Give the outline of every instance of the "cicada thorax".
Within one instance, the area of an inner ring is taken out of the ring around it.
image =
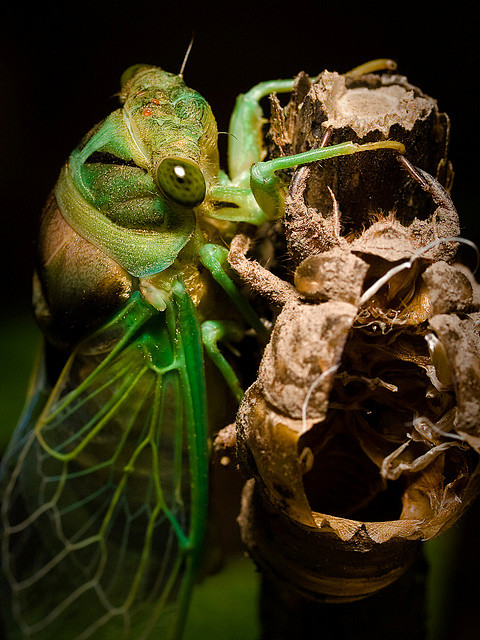
[[[104,322],[127,301],[133,291],[139,288],[139,279],[152,276],[169,268],[200,226],[205,230],[208,225],[200,207],[208,186],[218,173],[217,133],[215,120],[208,104],[200,94],[188,88],[180,77],[157,68],[137,65],[123,74],[120,98],[124,105],[91,130],[73,153],[63,169],[43,213],[39,237],[35,304],[40,325],[54,341],[73,342]],[[193,250],[189,254],[195,266],[199,264],[198,256]],[[222,235],[222,223],[217,222],[216,239]]]
[[[279,282],[277,299],[284,303],[263,356],[257,380],[246,393],[237,417],[238,457],[252,480],[246,485],[240,522],[243,538],[251,554],[273,584],[288,585],[301,595],[322,600],[349,600],[364,597],[395,581],[409,566],[418,553],[418,542],[440,534],[458,518],[480,490],[477,428],[471,418],[479,409],[479,331],[471,275],[451,264],[457,248],[450,238],[458,233],[458,215],[440,180],[449,184],[445,154],[446,118],[438,116],[435,103],[417,91],[410,94],[412,123],[390,104],[389,97],[405,95],[405,79],[385,78],[354,81],[326,73],[311,87],[301,77],[286,115],[277,111],[274,141],[301,140],[306,144],[319,143],[327,130],[351,136],[354,129],[363,126],[363,136],[378,136],[379,123],[390,123],[409,149],[409,135],[431,152],[415,160],[427,164],[438,180],[422,169],[398,167],[383,162],[383,158],[357,158],[331,167],[301,168],[293,178],[287,200],[284,247],[296,272],[293,281],[279,259],[276,269],[288,282]],[[230,262],[252,287],[255,281],[236,254]],[[257,289],[261,294],[267,276],[257,277]],[[273,284],[265,293],[275,299]]]

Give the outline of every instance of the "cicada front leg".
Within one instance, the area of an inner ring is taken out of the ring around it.
[[[262,127],[265,121],[259,100],[273,93],[291,92],[294,86],[294,80],[276,80],[260,83],[238,98],[231,120],[229,130],[229,161],[230,179],[223,173],[217,182],[211,185],[209,192],[208,213],[211,217],[228,220],[248,222],[255,225],[259,225],[268,220],[275,220],[283,217],[285,197],[288,191],[288,180],[277,173],[303,165],[361,152],[388,149],[404,155],[406,149],[402,143],[392,140],[361,144],[350,142],[312,149],[305,152],[271,159],[264,162],[264,146],[262,134]],[[391,60],[375,60],[349,73],[358,75],[383,68],[390,68]]]

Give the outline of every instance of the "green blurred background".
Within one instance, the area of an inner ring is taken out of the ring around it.
[[[475,23],[459,10],[441,13],[433,2],[414,5],[359,3],[355,6],[314,2],[236,3],[146,2],[141,0],[134,3],[85,0],[82,4],[43,2],[26,7],[23,3],[10,3],[0,24],[0,71],[3,91],[0,106],[1,139],[0,174],[2,221],[0,256],[2,272],[2,311],[0,321],[0,448],[5,445],[20,413],[32,363],[40,339],[30,312],[30,285],[34,259],[34,243],[41,207],[67,155],[91,126],[115,108],[120,75],[125,68],[137,62],[155,63],[170,71],[178,71],[193,32],[196,38],[185,72],[186,82],[206,96],[216,114],[220,131],[226,132],[236,95],[262,80],[293,76],[302,69],[313,75],[324,69],[345,71],[371,58],[388,57],[398,60],[400,73],[435,98],[452,119],[451,156],[456,173],[453,196],[462,220],[462,234],[478,243],[480,238],[475,188],[477,183],[476,134],[477,103],[473,98],[479,59]],[[431,564],[430,616],[432,623],[431,640],[470,640],[480,637],[480,610],[477,604],[476,578],[480,565],[480,510],[475,506],[460,524],[426,548]],[[239,556],[197,590],[186,636],[189,640],[216,637],[228,640],[252,640],[258,637],[256,606],[258,580],[250,562]],[[226,135],[220,135],[220,146],[225,167]]]

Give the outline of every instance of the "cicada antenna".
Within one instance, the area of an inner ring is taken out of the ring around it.
[[[188,47],[184,57],[180,71],[178,75],[181,78],[183,78],[183,73],[190,53],[193,45],[195,34],[193,33]]]

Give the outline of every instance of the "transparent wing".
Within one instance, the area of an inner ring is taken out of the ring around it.
[[[162,639],[179,635],[198,559],[206,520],[207,483],[205,387],[200,336],[193,306],[181,284],[177,284],[165,312],[159,314],[136,293],[125,308],[112,322],[83,343],[72,354],[37,420],[14,438],[3,465],[2,565],[9,588],[13,619],[21,632],[11,637],[70,640],[118,638],[149,638],[154,628]]]

